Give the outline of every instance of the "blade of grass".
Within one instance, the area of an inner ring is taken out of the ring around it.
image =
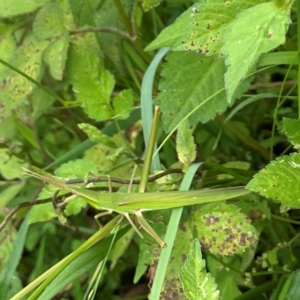
[[[26,217],[23,222],[18,232],[16,239],[14,243],[14,247],[12,251],[8,261],[5,266],[0,279],[0,299],[7,299],[7,293],[15,271],[21,258],[27,235],[29,225],[28,225],[27,221],[27,217]]]
[[[155,56],[148,68],[144,76],[142,84],[141,97],[141,113],[143,126],[143,130],[144,140],[146,148],[148,148],[148,145],[150,137],[153,119],[152,102],[152,92],[154,79],[156,70],[159,64],[163,58],[169,50],[169,48],[161,48]],[[156,170],[160,170],[160,163],[158,155],[154,155],[152,159],[151,170],[152,171]],[[156,152],[157,147],[155,143],[154,151]]]
[[[176,236],[180,220],[182,214],[183,208],[176,208],[178,209],[173,209],[167,229],[165,240],[167,247],[162,249],[160,257],[158,261],[158,265],[156,270],[156,274],[154,278],[153,284],[150,295],[149,300],[159,300],[161,291],[170,257]],[[198,163],[190,166],[190,167],[184,177],[179,189],[181,191],[185,191],[189,190],[192,181],[195,174],[197,170],[203,163]]]
[[[9,300],[18,300],[24,297],[36,287],[41,284],[37,290],[31,296],[28,300],[38,299],[37,298],[43,291],[47,287],[54,288],[51,284],[54,278],[64,270],[67,269],[67,266],[85,251],[107,236],[111,232],[115,226],[120,221],[121,215],[119,215],[104,226],[73,252],[48,270],[28,285],[13,297]],[[61,283],[70,279],[66,276],[65,281],[61,279]],[[70,281],[66,282],[69,283]]]

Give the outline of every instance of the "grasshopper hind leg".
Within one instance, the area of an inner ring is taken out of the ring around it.
[[[162,248],[164,248],[166,247],[166,243],[161,239],[150,225],[143,216],[141,211],[137,210],[136,209],[135,214],[141,227],[150,235],[157,241]]]

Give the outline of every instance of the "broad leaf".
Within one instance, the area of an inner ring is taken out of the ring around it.
[[[205,265],[206,265],[205,260],[202,259],[202,254],[200,248],[199,242],[196,238],[192,245],[191,250],[184,264],[180,278],[183,286],[185,295],[187,296],[189,300],[203,300],[210,299],[208,300],[220,299],[219,294],[221,293],[217,290],[217,286],[214,280],[211,276],[211,274],[207,273]]]
[[[161,107],[163,124],[166,131],[169,132],[176,126],[195,108],[199,107],[197,111],[188,118],[191,126],[199,122],[205,123],[226,110],[228,104],[226,101],[226,95],[224,89],[224,85],[223,76],[225,72],[225,64],[222,58],[216,59],[212,57],[208,57],[200,56],[192,52],[174,52],[169,54],[162,73],[163,78],[159,87],[161,91],[158,97]]]
[[[232,255],[236,253],[243,253],[246,248],[254,245],[257,241],[257,234],[255,228],[251,225],[249,220],[246,215],[242,214],[236,206],[223,203],[219,204],[212,203],[210,204],[202,205],[200,209],[194,213],[195,225],[197,229],[200,242],[203,248],[215,254],[226,255]]]
[[[267,166],[254,176],[254,178],[250,181],[246,187],[247,189],[258,193],[263,196],[279,201],[284,205],[293,208],[300,208],[300,189],[299,185],[300,171],[300,153],[294,153],[289,156],[282,156],[278,158],[274,161],[271,161]]]
[[[283,122],[285,130],[285,133],[287,137],[289,140],[298,151],[300,150],[300,121],[299,119],[295,119],[283,118]]]
[[[260,55],[270,51],[285,42],[285,36],[288,26],[291,21],[289,16],[292,2],[280,8],[272,1],[267,3],[262,3],[248,9],[242,11],[236,18],[236,19],[229,28],[224,38],[224,43],[222,51],[226,58],[226,63],[228,70],[225,75],[225,81],[228,103],[232,103],[234,93],[239,85],[253,68]]]
[[[221,54],[221,49],[224,35],[228,27],[235,18],[238,13],[262,1],[257,1],[253,0],[247,1],[230,1],[225,2],[221,0],[213,1],[208,0],[195,4],[186,11],[177,19],[175,23],[163,30],[161,33],[146,49],[148,51],[168,46],[174,51],[190,50],[208,55]]]
[[[87,115],[91,118],[99,121],[108,119],[113,116],[113,110],[110,101],[110,97],[114,87],[115,81],[113,76],[109,71],[104,69],[102,63],[96,55],[79,46],[72,44],[69,54],[69,58],[67,62],[69,79],[73,87],[74,92],[77,94],[77,99],[80,104]]]

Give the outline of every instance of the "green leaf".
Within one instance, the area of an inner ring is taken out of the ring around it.
[[[283,118],[284,130],[286,135],[289,140],[298,151],[300,150],[300,121],[298,118],[297,120],[295,119]]]
[[[36,205],[32,207],[28,216],[28,224],[32,224],[38,222],[44,222],[58,217],[53,208],[53,207],[52,203],[44,203],[46,204],[42,204]]]
[[[263,53],[268,52],[285,42],[285,36],[288,26],[291,21],[289,16],[292,2],[281,8],[277,7],[273,1],[266,3],[262,3],[241,12],[229,28],[224,38],[224,43],[222,51],[226,58],[226,63],[228,70],[225,75],[225,82],[227,94],[227,99],[228,103],[232,103],[234,93],[239,85],[253,68],[259,57]]]
[[[133,104],[133,97],[132,90],[130,89],[126,90],[124,90],[119,93],[118,94],[117,96],[113,98],[113,103],[115,118],[118,119],[124,119],[128,118],[131,108],[132,110]]]
[[[22,183],[11,185],[0,191],[0,208],[5,207],[9,201],[15,198],[22,189],[24,186],[24,182],[20,182]]]
[[[236,253],[243,253],[246,248],[254,245],[257,241],[257,234],[255,228],[251,225],[249,220],[246,215],[242,214],[236,206],[223,203],[220,204],[212,203],[210,204],[202,205],[199,210],[194,212],[194,219],[196,223],[195,225],[197,229],[200,242],[203,248],[215,254],[226,255],[232,255]]]
[[[147,11],[157,6],[161,3],[162,0],[143,0],[142,2],[142,6],[145,12],[146,11]]]
[[[78,160],[70,161],[68,162],[63,164],[55,171],[55,175],[62,178],[73,179],[78,179],[76,178],[82,179],[92,174],[98,174],[97,168],[93,162],[87,159],[76,159]]]
[[[111,0],[105,0],[101,2],[101,6],[97,5],[100,9],[95,8],[96,12],[94,16],[96,25],[94,27],[103,28],[112,28],[116,32],[120,32],[120,34],[111,34],[110,32],[107,33],[103,32],[99,33],[99,37],[101,42],[101,46],[105,54],[108,58],[122,74],[125,74],[124,70],[124,66],[122,60],[122,52],[125,50],[122,46],[123,38],[121,34],[127,34],[128,31],[121,18],[117,6],[113,5]],[[131,15],[135,9],[135,0],[119,0],[129,21],[131,19]]]
[[[70,48],[69,57],[67,64],[67,69],[70,82],[73,86],[73,90],[77,95],[77,99],[85,112],[89,117],[98,121],[109,119],[113,116],[113,110],[110,103],[110,97],[115,84],[114,76],[107,70],[105,70],[101,62],[96,55],[79,46],[73,44]]]
[[[0,149],[0,172],[3,177],[9,180],[12,179],[23,177],[24,171],[23,173],[22,167],[27,167],[28,163],[20,159],[16,156],[11,153],[9,149],[4,148]]]
[[[0,122],[14,114],[23,117],[22,114],[28,105],[26,98],[32,91],[35,86],[32,82],[28,80],[21,75],[12,70],[7,68],[3,74],[0,86],[0,97],[1,101],[0,112]],[[42,55],[49,42],[38,42],[32,39],[30,39],[17,50],[12,57],[11,61],[13,65],[34,79],[38,79],[41,73]]]
[[[294,153],[289,156],[284,156],[278,157],[275,161],[271,161],[268,165],[253,177],[246,187],[247,189],[258,193],[263,196],[279,201],[283,204],[290,207],[295,208],[300,208],[300,189],[299,185],[300,167],[300,153]]]
[[[63,79],[63,75],[65,67],[66,60],[67,58],[67,54],[69,43],[69,34],[66,32],[63,36],[63,37],[55,41],[50,45],[49,45],[45,51],[44,55],[44,59],[45,61],[48,65],[50,69],[50,72],[54,79],[61,80]]]
[[[185,295],[187,296],[189,300],[203,300],[210,299],[208,300],[220,299],[218,290],[214,280],[211,276],[211,274],[207,273],[205,267],[205,260],[202,259],[202,254],[200,248],[199,242],[196,238],[192,245],[191,250],[184,264],[180,278],[183,286]]]
[[[202,1],[199,3],[195,4],[183,13],[175,22],[175,23],[163,30],[160,34],[151,44],[146,47],[146,51],[156,50],[155,49],[169,46],[172,50],[177,51],[190,50],[208,55],[221,54],[221,49],[224,35],[226,32],[228,27],[235,18],[238,13],[262,1],[251,0],[246,2],[241,0],[237,1],[229,1],[225,2],[221,0],[216,0],[212,1]]]
[[[44,6],[39,12],[36,17],[35,21],[33,25],[33,33],[37,40],[43,40],[56,37],[62,35],[66,29],[64,25],[64,17],[63,12],[59,5],[55,3],[51,3]]]
[[[287,280],[287,287],[285,291],[285,293],[282,293],[283,295],[280,294],[280,300],[284,300],[282,299],[289,300],[297,300],[300,296],[300,270],[298,269],[291,274]]]
[[[113,138],[110,137],[106,135],[99,130],[94,126],[89,124],[83,123],[82,124],[78,124],[78,127],[87,134],[90,139],[91,140],[96,142],[105,145],[110,148],[114,149],[118,149],[119,147],[113,139]]]
[[[37,1],[33,0],[25,0],[27,1],[21,0],[1,0],[0,3],[0,17],[2,18],[6,18],[18,15],[23,14],[29,13],[35,10],[41,6],[45,3],[50,2],[50,0],[41,0]]]
[[[15,50],[16,46],[15,38],[14,38],[12,34],[7,34],[3,36],[2,36],[0,40],[0,58],[6,61],[10,61],[11,58]],[[2,78],[2,75],[7,67],[2,64],[0,64],[0,78]]]
[[[183,224],[179,225],[174,244],[169,260],[164,282],[160,297],[160,299],[168,299],[168,295],[177,295],[176,299],[188,299],[184,293],[182,289],[182,284],[180,278],[181,273],[183,264],[186,260],[187,257],[190,252],[193,238],[193,224],[189,220]]]
[[[187,121],[186,121],[182,123],[178,129],[176,141],[176,148],[179,160],[184,166],[184,170],[187,170],[192,163],[196,157],[196,147],[192,133],[192,131]]]
[[[210,57],[200,56],[192,52],[174,52],[167,55],[167,62],[164,66],[162,74],[163,78],[159,87],[162,92],[157,96],[160,103],[162,112],[162,119],[165,130],[169,132],[185,117],[196,107],[199,106],[199,109],[189,118],[190,126],[194,125],[200,122],[204,123],[214,118],[216,114],[220,114],[226,110],[228,104],[226,101],[226,95],[224,89],[224,82],[223,78],[225,71],[225,64],[223,58],[217,59]],[[212,97],[216,93],[216,95]]]
[[[13,225],[9,224],[8,223],[2,232],[1,231],[0,240],[0,274],[2,274],[5,265],[10,255],[14,245],[14,243],[16,236],[16,230]]]
[[[235,255],[228,257],[222,257],[222,263],[217,257],[211,256],[206,256],[206,261],[207,267],[211,275],[214,279],[217,285],[220,292],[220,299],[234,299],[242,294],[239,288],[239,283],[243,281],[244,279],[240,273],[232,271],[231,267],[242,272],[245,271],[241,269],[241,255]],[[223,265],[226,263],[230,268],[228,268]]]

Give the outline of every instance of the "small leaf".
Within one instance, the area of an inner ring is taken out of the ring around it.
[[[129,113],[132,108],[133,104],[133,97],[132,90],[130,89],[126,90],[124,90],[119,93],[118,94],[117,96],[113,98],[113,100],[114,114],[117,116],[114,118],[119,119],[125,119],[129,117]]]
[[[285,129],[285,133],[290,142],[291,142],[298,151],[300,150],[300,121],[298,118],[297,120],[295,119],[283,118],[283,122]]]
[[[143,0],[142,2],[142,6],[145,12],[146,11],[147,11],[157,6],[161,3],[162,0]]]
[[[46,204],[41,204],[33,206],[30,211],[28,218],[28,224],[32,224],[38,222],[44,222],[52,219],[58,217],[53,208],[53,207],[52,203],[44,203]]]
[[[97,169],[94,163],[91,161],[87,159],[76,159],[78,160],[70,161],[68,162],[63,164],[55,171],[55,175],[62,178],[71,179],[75,179],[80,178],[78,179],[83,179],[89,175],[93,175],[98,173]]]
[[[110,148],[114,149],[118,149],[119,147],[114,140],[110,137],[104,134],[94,126],[89,124],[83,123],[82,124],[78,124],[78,126],[81,130],[85,132],[91,140],[102,144],[105,145]]]
[[[69,36],[67,32],[63,35],[63,37],[55,41],[50,45],[49,45],[45,51],[44,55],[44,59],[46,63],[47,63],[50,69],[50,72],[54,79],[61,80],[62,80],[65,67],[65,65],[69,43]]]
[[[95,54],[82,47],[72,44],[69,53],[69,58],[67,62],[67,69],[70,82],[73,86],[73,90],[77,95],[77,99],[85,112],[89,117],[98,121],[109,119],[113,116],[113,110],[110,103],[110,97],[114,87],[115,83],[114,77],[109,71],[104,69],[102,63]]]
[[[273,1],[266,3],[262,3],[248,9],[242,11],[236,18],[236,19],[229,28],[224,38],[224,43],[222,51],[226,58],[226,63],[228,70],[225,75],[225,82],[227,94],[227,101],[231,104],[233,100],[233,96],[236,90],[239,85],[253,68],[260,55],[270,51],[285,42],[285,36],[288,26],[291,21],[289,16],[292,3],[291,1],[285,6],[279,9]]]
[[[207,273],[205,267],[205,260],[202,259],[202,256],[199,243],[197,239],[195,239],[191,248],[191,250],[184,264],[181,276],[180,277],[184,290],[185,295],[187,296],[189,300],[204,300],[208,299],[211,300],[220,299],[218,290],[214,280],[211,276],[211,274]]]
[[[299,184],[300,172],[300,153],[294,153],[289,156],[284,156],[278,157],[275,161],[271,161],[268,165],[253,177],[246,187],[247,189],[258,193],[263,196],[279,201],[284,205],[294,208],[300,208],[300,188]]]
[[[180,162],[184,165],[184,170],[187,170],[192,163],[196,157],[196,147],[194,141],[193,134],[192,136],[192,131],[187,121],[185,121],[179,126],[176,141],[176,148]]]
[[[221,204],[212,203],[210,204],[202,205],[200,209],[194,213],[195,224],[202,247],[215,254],[226,255],[232,255],[236,253],[243,253],[247,247],[254,245],[257,241],[257,234],[255,228],[251,225],[249,220],[246,215],[242,214],[236,206],[223,203]]]
[[[39,12],[36,17],[35,21],[33,25],[33,33],[35,37],[39,40],[43,40],[59,36],[64,33],[65,29],[64,24],[64,17],[63,12],[59,5],[55,3],[51,3],[44,6]]]

